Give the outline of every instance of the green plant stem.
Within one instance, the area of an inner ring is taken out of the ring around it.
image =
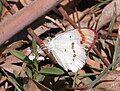
[[[75,74],[72,87],[73,89],[75,86],[76,80],[78,72],[78,70]]]

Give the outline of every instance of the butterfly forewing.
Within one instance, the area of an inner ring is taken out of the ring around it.
[[[85,64],[86,60],[86,55],[85,50],[83,46],[80,42],[80,38],[78,34],[77,30],[72,30],[64,33],[62,33],[58,35],[54,38],[51,41],[48,46],[48,49],[51,50],[52,53],[59,65],[61,65],[66,71],[71,70],[73,72],[75,72],[82,68]]]

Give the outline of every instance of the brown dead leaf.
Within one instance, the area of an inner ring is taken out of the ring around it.
[[[94,67],[99,68],[100,68],[100,63],[97,62],[89,58],[87,60],[87,64]]]
[[[4,20],[11,15],[5,7],[3,5],[2,10],[1,21]]]
[[[5,91],[5,89],[1,88],[0,87],[0,91]]]
[[[7,77],[6,76],[2,76],[2,78],[0,80],[0,84],[6,80],[7,80]]]
[[[33,0],[20,0],[20,2],[21,2],[23,6],[25,6],[31,3]]]
[[[11,64],[5,63],[0,66],[2,67],[6,70],[11,73],[13,73],[13,71],[17,71],[19,74],[21,72],[22,68],[23,67]]]
[[[22,63],[22,61],[14,56],[13,55],[9,55],[11,56],[7,56],[4,60],[4,63],[0,65],[0,67],[4,68],[6,70],[11,73],[13,73],[14,70],[16,70],[19,74],[22,70],[22,66],[17,65],[14,63]],[[30,53],[27,51],[28,49],[27,47],[24,51],[23,49],[24,54],[27,55]]]
[[[79,20],[84,14],[84,12],[76,11],[78,12],[74,12],[68,16],[75,22],[79,22],[81,27],[88,27],[90,21],[92,16],[91,14],[86,15],[80,22]],[[93,21],[91,21],[90,25],[94,24],[93,23]],[[77,17],[77,15],[78,15],[78,16]]]
[[[114,5],[116,2],[116,7],[117,11],[116,9],[117,13],[117,17],[118,16],[120,15],[120,9],[119,4],[120,6],[120,0],[114,0],[106,6],[103,10],[100,18],[98,23],[96,31],[97,30],[98,30],[109,22],[110,22],[113,15],[114,9]]]
[[[1,67],[7,71],[11,73],[13,73],[14,70],[16,70],[19,74],[22,69],[22,67],[20,66],[18,66],[11,63],[19,63],[23,61],[17,60],[19,59],[15,57],[11,55],[12,56],[8,56],[4,62],[4,63],[0,65],[0,67]]]
[[[26,43],[28,42],[23,40],[22,40],[18,40],[20,41],[17,41],[9,45],[2,53],[3,54],[8,54],[10,50],[14,50],[18,48],[20,48]],[[1,47],[0,50],[2,50]]]
[[[119,78],[120,74],[120,71],[116,71],[106,74],[101,78],[99,83],[98,84],[92,91],[120,91],[120,76]]]
[[[25,91],[52,91],[52,90],[48,88],[41,84],[34,81],[33,80],[24,78],[24,86],[23,86]]]

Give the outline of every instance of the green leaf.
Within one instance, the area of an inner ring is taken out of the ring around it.
[[[47,74],[49,74],[60,75],[64,74],[64,71],[58,68],[54,67],[49,67],[47,68],[41,68],[40,73]]]
[[[31,72],[30,68],[26,67],[25,72],[26,70],[27,75],[32,79],[33,78],[32,74],[32,70]]]
[[[21,52],[20,52],[16,50],[10,50],[10,53],[18,58],[24,62],[32,65],[34,63],[32,61],[28,59],[28,57]]]
[[[96,0],[100,2],[101,3],[98,3],[92,7],[96,8],[94,9],[97,9],[104,5],[108,4],[111,0],[104,0],[106,1],[100,0]]]
[[[35,54],[35,59],[33,60],[33,64],[34,64],[37,71],[38,71],[38,67],[39,61],[37,59],[38,56],[37,45],[36,41],[33,39],[32,42],[32,53]]]
[[[119,60],[120,56],[120,36],[119,33],[115,42],[115,48],[113,58],[113,62],[117,60]],[[112,69],[115,69],[115,66],[113,66]],[[119,30],[118,29],[118,31],[119,31]]]
[[[85,83],[85,86],[90,84],[92,81],[89,77],[84,77],[86,78],[82,78],[81,80],[84,85]]]
[[[8,81],[12,83],[18,91],[24,91],[22,90],[23,88],[13,77],[9,76],[8,76]]]
[[[18,72],[15,70],[13,70],[13,73],[16,79],[19,75]]]
[[[114,7],[113,14],[111,21],[109,25],[109,29],[108,33],[111,33],[113,29],[113,25],[114,26],[117,15],[116,12],[117,14],[116,3],[114,3]]]
[[[0,1],[0,15],[2,12],[2,3]]]
[[[33,38],[32,43],[32,51],[35,55],[35,59],[36,58],[38,54],[37,49],[37,44],[35,40]]]
[[[76,77],[83,77],[94,76],[101,74],[99,73],[89,73],[85,74],[81,74]]]
[[[45,76],[46,75],[38,74],[34,80],[37,82],[42,81],[44,80]]]
[[[91,54],[90,55],[92,58],[93,56],[93,59],[97,62],[101,64],[105,64],[101,61],[102,60],[97,57]]]
[[[100,39],[100,43],[101,43],[103,48],[105,49],[106,48],[105,44],[105,40],[101,38]]]
[[[2,70],[8,78],[8,81],[12,83],[18,91],[23,91],[23,87],[11,76],[8,75],[4,70],[3,68]]]
[[[103,69],[102,68],[98,68],[93,66],[89,66],[90,69],[93,69],[98,71],[102,71]]]

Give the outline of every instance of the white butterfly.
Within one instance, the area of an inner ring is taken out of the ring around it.
[[[73,72],[76,72],[84,66],[86,62],[86,54],[84,46],[81,44],[80,39],[81,41],[80,35],[77,29],[73,29],[75,30],[72,30],[59,34],[55,37],[49,42],[48,42],[47,46],[48,50],[52,53],[59,65],[63,67],[63,69],[67,71],[70,70]]]

